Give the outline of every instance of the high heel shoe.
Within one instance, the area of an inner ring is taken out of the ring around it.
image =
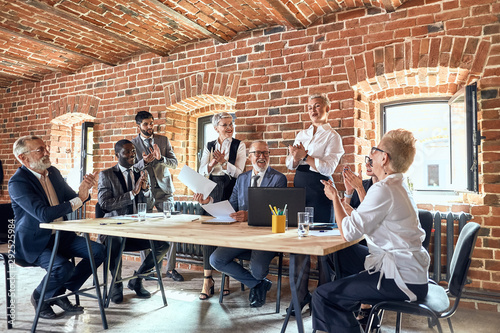
[[[204,279],[211,280],[211,286],[209,282],[210,287],[208,287],[208,293],[204,293],[202,288],[202,291],[199,296],[199,299],[202,300],[206,300],[212,296],[213,294],[214,296],[214,285],[215,285],[213,277],[211,275],[209,276],[204,276]]]
[[[228,296],[230,294],[229,283],[229,277],[227,274],[225,277],[225,280],[223,292],[223,296]]]
[[[309,304],[309,314],[311,315],[312,308],[311,301],[312,297],[311,293],[307,293],[307,294],[301,302],[300,305],[300,310],[302,313],[302,309],[306,306],[305,305]],[[294,316],[295,318],[295,309],[292,309],[291,312],[291,316]],[[288,308],[286,310],[288,313]]]

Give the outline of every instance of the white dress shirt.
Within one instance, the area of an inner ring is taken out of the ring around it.
[[[367,241],[370,253],[365,260],[365,268],[370,272],[381,272],[381,279],[384,274],[387,279],[394,279],[398,286],[413,302],[417,297],[406,287],[406,283],[413,284],[426,284],[428,280],[428,270],[431,257],[422,245],[426,233],[421,227],[418,218],[418,209],[411,195],[403,185],[403,177],[401,173],[393,174],[371,186],[365,198],[358,208],[352,212],[350,216],[345,217],[342,222],[343,233],[346,240],[350,241],[361,238],[364,234]]]
[[[132,167],[128,169],[119,164],[118,165],[118,166],[123,175],[125,179],[125,183],[128,189],[128,182],[127,184],[128,179],[128,175],[130,172],[130,176],[132,181],[132,188],[136,187],[135,186],[135,179],[134,175],[132,171]],[[150,195],[150,189],[149,189],[143,193],[145,197],[149,197]],[[130,191],[130,196],[132,200],[136,197],[135,196],[132,189],[132,191]]]
[[[294,145],[302,143],[309,156],[314,157],[316,170],[321,174],[325,176],[330,176],[334,173],[341,158],[344,153],[341,136],[339,135],[328,123],[318,127],[316,133],[313,135],[314,127],[312,124],[308,129],[303,130],[298,133],[294,142]],[[286,165],[290,170],[294,170],[293,163],[294,163],[292,155],[288,155],[286,161]],[[304,161],[300,161],[298,165],[309,165]],[[309,170],[316,172],[312,168]]]
[[[211,175],[216,176],[222,176],[226,174],[236,179],[243,171],[245,167],[246,159],[246,147],[242,140],[238,147],[236,159],[234,164],[228,163],[225,171],[219,163],[216,163],[209,174],[208,169],[208,165],[212,159],[213,152],[209,151],[205,145],[202,157],[200,163],[199,173],[205,176]],[[230,148],[233,138],[228,138],[223,141],[222,146],[217,138],[216,142],[215,149],[221,152],[224,151],[225,153],[225,159],[227,162],[229,158]]]

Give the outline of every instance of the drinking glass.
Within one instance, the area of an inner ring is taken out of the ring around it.
[[[308,213],[308,219],[309,223],[313,223],[314,221],[314,207],[305,207],[305,212]]]
[[[172,207],[172,203],[169,201],[164,201],[163,204],[163,212],[165,219],[170,218],[171,216]]]
[[[137,207],[138,215],[138,221],[145,221],[146,219],[147,204],[145,203],[138,203]]]
[[[308,213],[304,212],[299,212],[297,213],[298,223],[298,233],[299,237],[307,237],[309,233],[309,228]]]
[[[289,218],[288,213],[288,209],[285,209],[284,214],[286,216],[285,221],[286,221],[285,224],[285,231],[289,230],[288,229],[288,224]]]

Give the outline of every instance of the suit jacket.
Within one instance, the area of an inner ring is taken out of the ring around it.
[[[154,134],[153,139],[154,139],[154,143],[158,145],[162,156],[161,160],[155,160],[150,163],[145,165],[142,155],[147,150],[143,140],[141,139],[140,135],[131,140],[136,148],[138,161],[135,165],[136,168],[140,170],[146,169],[151,176],[151,185],[152,191],[156,191],[159,189],[167,194],[173,195],[175,190],[173,184],[169,168],[177,168],[178,163],[172,147],[167,137],[158,134]]]
[[[64,180],[58,169],[54,167],[48,168],[49,178],[54,188],[60,203],[55,206],[51,206],[48,198],[40,182],[34,174],[25,166],[21,166],[11,178],[8,183],[8,188],[15,217],[15,256],[32,264],[47,246],[53,231],[49,229],[40,229],[39,223],[49,223],[56,219],[62,217],[66,220],[66,214],[72,213],[72,208],[70,200],[78,196]]]
[[[229,201],[236,212],[241,210],[248,211],[248,189],[251,185],[251,181],[253,169],[249,171],[241,174],[237,179],[231,196]],[[287,187],[287,179],[285,175],[270,167],[269,166],[264,175],[260,187]]]
[[[114,216],[125,215],[129,213],[129,206],[135,204],[136,198],[138,202],[146,202],[148,205],[148,209],[153,207],[154,203],[154,199],[152,195],[146,199],[142,191],[133,199],[131,199],[130,191],[128,191],[124,177],[117,163],[116,165],[101,172],[100,171],[98,185],[98,202],[102,209],[105,213],[105,217]],[[134,172],[134,177],[136,181],[140,177],[140,173]]]

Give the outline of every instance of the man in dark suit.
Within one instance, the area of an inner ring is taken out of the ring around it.
[[[154,200],[151,193],[149,185],[149,178],[146,172],[134,172],[133,166],[136,159],[136,149],[132,142],[128,140],[121,140],[116,143],[114,148],[118,163],[113,167],[105,170],[100,173],[98,185],[98,202],[102,209],[105,213],[105,217],[132,214],[137,212],[137,202],[146,202],[150,208],[153,206]],[[154,268],[154,257],[159,263],[168,250],[169,244],[165,242],[154,241],[156,251],[155,256],[151,253],[145,258],[136,273],[141,274],[145,273]],[[112,238],[112,245],[110,263],[110,269],[117,277],[117,281],[121,280],[121,267],[115,272],[119,259],[119,250],[122,237],[107,237],[99,236],[101,242],[108,242]],[[138,251],[151,248],[148,240],[126,238],[125,251]],[[143,287],[142,278],[136,278],[129,281],[128,285],[129,289],[134,290],[139,297],[144,298],[148,298],[152,295]],[[123,284],[120,282],[115,285],[110,299],[115,303],[121,303],[123,300]]]
[[[46,269],[47,271],[54,243],[54,233],[48,229],[40,229],[39,224],[66,219],[66,215],[81,207],[83,203],[89,199],[89,191],[95,183],[95,174],[85,175],[77,195],[66,183],[57,168],[51,166],[50,155],[48,148],[42,140],[35,136],[25,136],[18,139],[13,145],[13,153],[22,165],[10,179],[8,185],[9,192],[15,217],[15,258]],[[61,232],[59,248],[51,271],[46,273],[51,275],[44,299],[64,294],[66,290],[77,291],[92,273],[85,239],[72,232]],[[84,308],[72,304],[66,296],[50,303],[44,303],[40,314],[40,318],[53,319],[57,317],[50,305],[57,305],[67,312],[72,313],[82,312]],[[105,247],[95,242],[91,242],[95,262],[98,267],[104,260],[106,255]],[[36,310],[42,288],[43,279],[31,296],[31,301]],[[81,257],[82,259],[75,268],[69,259],[73,257]]]
[[[210,263],[215,269],[228,275],[245,284],[251,289],[249,298],[251,307],[260,307],[265,304],[267,291],[271,288],[272,282],[266,278],[269,270],[269,264],[276,254],[274,252],[218,247],[210,257]],[[253,169],[240,175],[237,180],[229,200],[235,211],[230,216],[239,222],[248,221],[248,187],[287,187],[287,181],[286,176],[269,166],[270,154],[268,146],[265,141],[256,141],[251,144],[249,151],[249,158],[252,163]],[[233,260],[241,256],[250,257],[250,272]],[[209,196],[205,201],[201,194],[195,194],[195,200],[205,204],[211,201]]]
[[[151,178],[151,189],[155,202],[155,206],[159,212],[163,212],[163,202],[169,202],[173,204],[173,198],[174,188],[169,169],[173,169],[177,167],[178,163],[172,147],[167,137],[154,133],[154,119],[152,113],[145,111],[139,111],[135,118],[139,133],[132,141],[136,148],[138,161],[135,166],[139,170],[147,170]],[[176,262],[176,244],[172,242],[167,255],[167,268],[166,276],[176,281],[184,281],[182,275],[175,270]],[[144,255],[140,256],[144,259]],[[152,211],[152,208],[147,211]]]

